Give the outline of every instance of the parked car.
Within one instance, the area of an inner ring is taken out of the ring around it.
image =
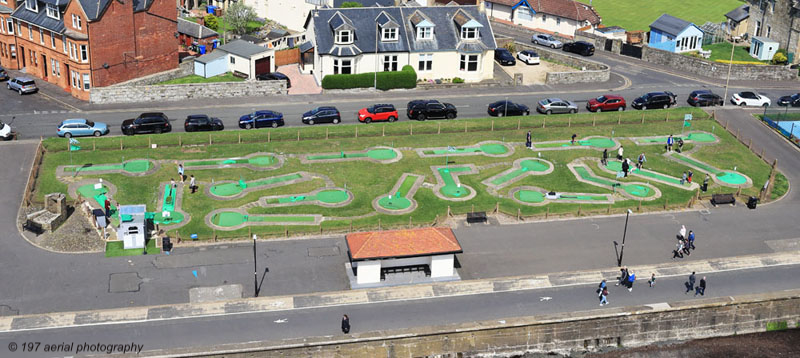
[[[601,111],[599,112],[608,111],[624,111],[626,108],[626,102],[624,98],[620,96],[607,94],[591,99],[587,103],[586,107],[590,112]]]
[[[595,46],[589,42],[583,41],[578,41],[570,43],[564,44],[562,50],[568,52],[579,54],[583,56],[590,56],[594,54],[595,50]]]
[[[330,123],[337,124],[341,122],[341,118],[340,113],[336,107],[328,106],[324,106],[315,108],[310,111],[304,113],[302,117],[302,123],[306,124],[313,125],[317,123]]]
[[[121,126],[121,132],[126,135],[132,135],[140,133],[154,133],[159,134],[163,132],[170,132],[172,128],[168,118],[164,113],[157,112],[141,113],[137,118],[124,120]]]
[[[574,102],[560,99],[561,98],[548,98],[538,102],[537,111],[541,113],[549,115],[555,113],[575,113],[578,111],[578,107]]]
[[[9,77],[6,70],[4,68],[0,67],[0,80],[9,80]]]
[[[13,135],[11,127],[9,124],[6,124],[1,121],[0,122],[0,139],[5,140],[9,140],[13,138]]]
[[[488,114],[492,116],[496,116],[500,117],[507,116],[530,115],[530,111],[529,107],[523,104],[519,104],[509,101],[499,101],[489,104],[487,110]]]
[[[557,39],[551,35],[543,34],[534,34],[532,37],[532,43],[541,45],[548,46],[554,49],[556,48],[560,48],[563,46],[562,42]]]
[[[497,48],[494,53],[494,57],[496,61],[502,65],[515,65],[516,61],[514,57],[508,49],[504,48]]]
[[[698,107],[703,106],[708,106],[723,105],[723,100],[721,96],[715,94],[709,90],[697,90],[690,93],[688,97],[687,102],[689,105]]]
[[[650,92],[635,99],[632,103],[632,107],[636,109],[645,109],[668,108],[676,104],[676,96],[672,92],[666,91],[661,92]]]
[[[60,123],[57,129],[57,135],[60,137],[70,138],[74,136],[93,136],[98,137],[109,133],[109,127],[104,123],[94,122],[84,119],[67,119]]]
[[[285,125],[282,113],[269,110],[260,110],[241,116],[239,120],[239,127],[244,129],[261,128],[270,127],[274,128]]]
[[[422,121],[428,118],[441,118],[452,119],[457,117],[457,109],[452,103],[443,103],[437,100],[414,100],[407,103],[407,115],[409,119],[416,119]]]
[[[517,57],[519,60],[527,64],[528,65],[535,65],[540,64],[540,61],[539,56],[535,51],[531,50],[525,50],[518,52]]]
[[[19,77],[11,79],[7,83],[7,89],[17,91],[21,95],[28,93],[34,93],[39,91],[36,85],[34,80],[26,77]]]
[[[284,80],[286,81],[287,89],[292,87],[291,86],[291,81],[288,76],[280,72],[274,72],[270,73],[262,74],[256,76],[256,79],[264,81],[269,80]]]
[[[767,97],[763,95],[750,91],[742,91],[744,92],[734,93],[730,100],[734,105],[745,106],[761,106],[766,107],[771,104],[771,100]]]
[[[186,132],[203,131],[219,131],[224,129],[224,124],[220,119],[212,117],[202,114],[188,115],[184,123],[184,128]]]
[[[796,94],[784,96],[780,97],[777,103],[780,107],[781,106],[800,107],[800,93],[796,93]]]
[[[370,123],[373,121],[385,121],[394,122],[398,117],[398,113],[393,104],[376,104],[372,106],[360,109],[357,113],[357,117],[360,122],[366,123]]]

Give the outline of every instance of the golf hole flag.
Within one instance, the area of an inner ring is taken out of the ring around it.
[[[73,138],[69,138],[69,142],[70,146],[69,145],[70,151],[77,151],[81,149],[81,147],[77,145],[81,143],[77,140]]]
[[[692,114],[685,114],[684,121],[684,127],[690,127],[691,125],[690,121],[693,119]]]

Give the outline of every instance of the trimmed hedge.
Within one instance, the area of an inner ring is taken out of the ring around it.
[[[326,75],[322,80],[322,89],[328,89],[370,88],[374,86],[375,77],[375,73],[364,73],[360,74],[346,74]],[[387,90],[397,88],[416,88],[417,76],[412,66],[406,65],[401,71],[381,72],[377,72],[377,88],[381,90]]]

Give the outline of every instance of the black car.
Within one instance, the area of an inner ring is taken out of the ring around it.
[[[9,80],[10,77],[8,75],[5,69],[1,67],[0,68],[0,80]]]
[[[282,113],[269,110],[260,110],[241,116],[239,120],[239,127],[243,129],[261,128],[270,127],[274,128],[285,125]]]
[[[527,115],[531,114],[528,106],[521,104],[517,104],[510,101],[498,101],[488,105],[487,111],[489,115],[501,117],[504,116]]]
[[[340,113],[336,107],[328,106],[324,106],[315,108],[310,111],[304,113],[301,121],[305,124],[313,125],[317,123],[330,123],[337,124],[341,122]]]
[[[594,54],[595,50],[595,46],[589,42],[581,41],[578,41],[570,43],[564,44],[562,50],[568,52],[579,54],[583,56],[590,56]]]
[[[645,109],[668,108],[675,104],[676,104],[676,96],[672,92],[666,91],[661,92],[651,92],[637,98],[632,102],[631,106],[636,109]]]
[[[495,59],[497,61],[502,65],[516,65],[516,60],[509,50],[504,48],[497,48],[494,53]]]
[[[777,103],[779,106],[783,106],[800,107],[800,93],[796,93],[796,94],[785,96],[780,97]]]
[[[186,132],[202,131],[216,131],[223,130],[224,126],[221,120],[217,118],[213,118],[206,115],[200,114],[196,114],[187,116],[184,124],[184,128]]]
[[[703,106],[708,106],[723,105],[723,100],[721,96],[715,94],[709,90],[697,90],[690,93],[687,101],[689,105],[698,107]]]
[[[164,113],[156,112],[152,112],[148,113],[143,113],[134,119],[127,119],[122,122],[121,129],[122,133],[126,135],[132,135],[140,133],[152,133],[159,134],[163,132],[170,132],[172,128],[168,118]]]
[[[278,72],[271,72],[273,73],[268,73],[257,75],[255,79],[264,81],[271,80],[282,80],[286,81],[287,88],[291,88],[291,82],[289,78],[289,77],[282,73]]]
[[[437,100],[414,100],[407,103],[407,115],[409,119],[416,119],[422,121],[428,118],[443,118],[452,119],[457,117],[457,109],[452,103],[443,103]]]

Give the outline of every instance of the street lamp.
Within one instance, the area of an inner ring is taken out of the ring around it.
[[[254,267],[254,289],[255,297],[258,297],[259,293],[258,287],[257,270],[257,262],[256,247],[257,235],[253,234],[253,245]]]
[[[376,36],[375,45],[375,58],[374,87],[377,92],[377,83],[378,61],[378,41],[379,31],[378,22],[376,18],[375,27],[375,38]]]
[[[727,96],[729,87],[730,76],[732,67],[733,55],[734,55],[735,43],[731,41],[731,48],[732,46],[731,53],[728,71],[725,88],[725,91],[722,104],[721,106],[724,106],[726,101],[727,101]]]
[[[632,212],[629,208],[626,213],[626,218],[623,235],[621,248],[620,251],[618,258],[618,266],[622,266],[622,261],[624,253],[624,247],[626,236],[628,222],[629,216]],[[616,248],[617,243],[618,242],[614,241],[615,247]]]

